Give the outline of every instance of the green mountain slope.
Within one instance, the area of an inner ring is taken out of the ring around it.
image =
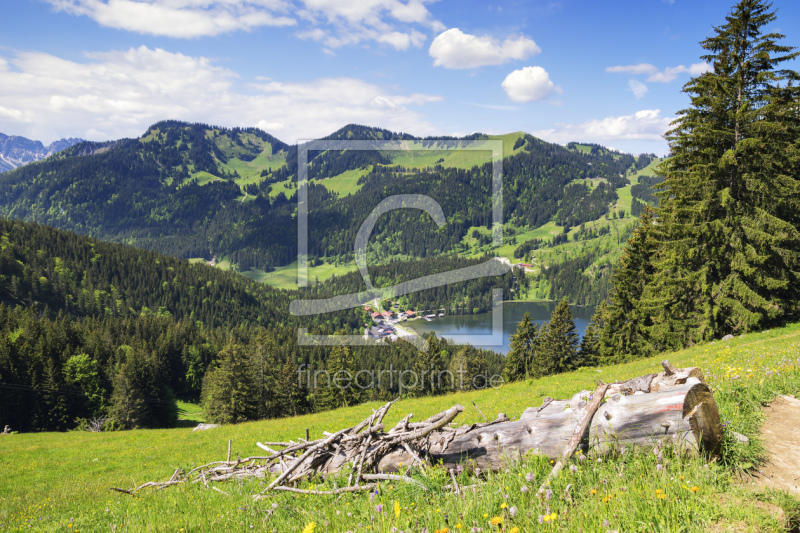
[[[429,217],[413,210],[394,211],[380,218],[370,240],[369,259],[372,265],[400,259],[431,257],[454,252],[470,256],[496,251],[513,261],[516,249],[532,238],[558,246],[558,231],[574,237],[574,229],[589,224],[599,232],[610,209],[630,211],[630,182],[626,175],[645,160],[592,145],[557,146],[518,132],[497,137],[476,134],[460,139],[423,139],[382,129],[350,125],[328,136],[329,140],[394,140],[399,150],[310,152],[309,157],[309,251],[312,264],[336,265],[340,272],[352,270],[354,237],[361,224],[377,203],[390,194],[421,194],[434,198],[441,206],[449,223],[438,229]],[[257,129],[230,129],[165,120],[152,126],[141,138],[104,143],[81,143],[46,161],[32,164],[0,176],[0,216],[34,221],[110,241],[125,243],[183,258],[206,258],[269,281],[269,271],[291,264],[296,258],[296,204],[291,200],[297,189],[297,149]],[[491,152],[485,151],[444,150],[446,143],[457,146],[466,141],[484,142],[503,141],[503,214],[507,246],[498,251],[486,246],[491,222]]]

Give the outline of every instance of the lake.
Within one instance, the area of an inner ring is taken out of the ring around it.
[[[465,341],[475,346],[489,349],[503,354],[508,353],[510,347],[509,336],[516,333],[517,326],[527,311],[530,315],[531,321],[540,325],[548,321],[557,304],[553,302],[504,302],[502,316],[503,332],[501,345],[491,338],[492,328],[492,313],[484,313],[472,315],[451,315],[432,319],[430,322],[422,320],[415,320],[403,324],[410,326],[419,333],[425,333],[433,331],[439,336],[447,338],[453,335],[463,336],[459,341]],[[593,307],[586,307],[570,306],[575,319],[576,328],[581,338],[595,310]]]

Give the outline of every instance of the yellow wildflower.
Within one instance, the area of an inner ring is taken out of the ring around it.
[[[699,489],[699,487],[695,486],[694,486],[689,489],[690,491],[691,489],[691,491],[696,493]]]
[[[399,517],[401,513],[401,510],[400,505],[398,501],[395,501],[394,505],[394,509],[395,517]]]
[[[314,530],[316,526],[316,522],[309,522],[302,531],[302,533],[313,533]]]
[[[507,504],[505,503],[506,502],[502,503],[500,507],[502,508],[500,509],[504,509],[507,508]]]
[[[503,517],[501,516],[494,516],[490,521],[491,524],[494,525],[498,525],[502,524],[503,520]]]

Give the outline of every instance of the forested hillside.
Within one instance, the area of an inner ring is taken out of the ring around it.
[[[361,390],[353,384],[342,397],[329,383],[301,378],[301,371],[355,369],[374,371],[419,367],[447,369],[454,364],[463,365],[471,375],[500,373],[503,359],[497,354],[468,347],[450,347],[431,338],[434,348],[432,357],[404,342],[331,351],[327,346],[298,346],[297,326],[308,327],[313,334],[361,334],[368,314],[361,307],[307,318],[293,317],[287,310],[292,299],[321,297],[349,289],[349,285],[320,285],[303,292],[278,290],[230,272],[126,246],[98,241],[38,224],[0,219],[0,426],[7,424],[18,430],[64,430],[84,423],[91,418],[109,415],[118,427],[151,427],[175,424],[175,397],[196,400],[202,395],[210,406],[229,406],[211,417],[228,421],[293,415],[371,399],[396,397],[397,393],[428,394],[451,390],[456,384],[445,382],[430,390],[400,382],[397,376]],[[448,287],[451,298],[466,305],[485,305],[478,296],[514,281],[508,276]],[[421,262],[409,273],[426,275],[451,266],[450,262]],[[246,401],[238,405],[220,394],[247,390]],[[384,270],[374,270],[375,279],[384,284]],[[224,381],[236,378],[237,385]]]

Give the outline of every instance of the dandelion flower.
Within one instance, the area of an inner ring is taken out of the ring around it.
[[[502,524],[503,520],[503,517],[501,516],[494,516],[490,521],[491,525],[498,525]]]
[[[399,517],[401,513],[401,510],[400,505],[398,501],[395,501],[394,505],[394,509],[395,517]]]
[[[507,508],[507,503],[503,502],[505,503],[502,503],[500,507],[502,508],[500,509],[504,509]]]
[[[313,533],[314,530],[316,526],[316,522],[311,522],[306,525],[302,531],[302,533]]]

